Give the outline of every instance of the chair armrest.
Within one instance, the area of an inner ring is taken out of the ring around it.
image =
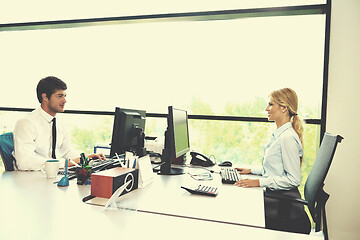
[[[308,203],[307,201],[300,198],[298,198],[286,195],[279,192],[272,191],[268,191],[264,190],[264,197],[266,197],[281,200],[281,201],[285,201],[291,203],[298,203],[304,205],[308,205]]]

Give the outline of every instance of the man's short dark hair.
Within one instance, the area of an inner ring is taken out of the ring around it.
[[[42,101],[42,92],[43,94],[44,92],[49,100],[51,96],[55,91],[60,90],[66,90],[67,88],[67,84],[58,78],[53,76],[49,76],[40,80],[36,88],[38,101],[41,103]]]

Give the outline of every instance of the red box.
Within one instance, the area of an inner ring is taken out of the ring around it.
[[[117,167],[96,173],[91,174],[91,196],[98,197],[106,198],[110,198],[115,191],[126,182],[132,181],[124,191],[121,195],[125,194],[133,190],[138,188],[138,169],[134,169]]]

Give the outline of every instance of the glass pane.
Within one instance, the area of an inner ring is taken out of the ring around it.
[[[111,140],[114,116],[81,115],[77,114],[66,114],[62,113],[57,115],[57,116],[66,126],[72,136],[72,140],[74,147],[87,153],[94,152],[94,146],[98,144],[109,144]],[[16,112],[0,111],[0,134],[7,132],[12,132],[18,119],[24,116],[27,112]]]
[[[58,76],[68,84],[68,96],[67,109],[113,111],[116,106],[139,109],[145,109],[149,112],[166,113],[168,105],[174,105],[195,114],[255,116],[266,117],[264,110],[268,94],[276,88],[291,87],[298,93],[301,106],[300,115],[305,118],[320,118],[320,112],[322,88],[324,29],[324,15],[308,16],[269,17],[263,18],[188,22],[168,22],[125,24],[67,29],[0,32],[1,66],[0,78],[7,82],[7,91],[1,92],[1,106],[26,107],[34,108],[38,106],[35,91],[37,82],[42,78],[49,75]]]
[[[189,133],[191,150],[194,150],[216,159],[217,163],[227,160],[242,166],[261,165],[263,156],[263,150],[270,140],[272,134],[276,128],[274,123],[239,122],[223,121],[199,120],[189,120]],[[75,147],[86,152],[92,152],[95,145],[111,143],[113,117],[109,116],[76,115],[70,114],[62,114],[61,117],[67,122],[68,126],[71,131],[73,143]],[[317,125],[306,124],[304,135],[304,155],[302,167],[302,179],[301,192],[315,159],[318,145],[320,140],[320,127]],[[163,139],[165,129],[166,131],[167,122],[165,118],[146,118],[146,136],[155,136]],[[188,164],[190,161],[190,156],[188,156]]]
[[[263,150],[270,140],[271,134],[275,131],[276,127],[274,123],[237,122],[219,121],[191,120],[189,124],[189,132],[191,143],[191,149],[203,153],[208,156],[215,158],[217,163],[224,161],[230,161],[234,164],[246,167],[255,165],[262,166]],[[304,156],[302,166],[302,182],[300,188],[302,193],[304,185],[315,159],[320,140],[320,127],[317,125],[306,124],[304,135]]]
[[[215,157],[215,158],[218,163],[224,161],[230,161],[234,163],[251,164],[257,165],[261,163],[264,148],[268,142],[269,138],[271,135],[272,124],[266,123],[244,122],[218,121],[192,120],[189,123],[191,128],[189,133],[191,140],[191,148],[195,150],[203,153],[206,155]]]
[[[199,0],[195,1],[189,0],[176,1],[158,0],[146,1],[148,0],[128,1],[111,0],[93,1],[80,0],[74,1],[68,0],[56,1],[58,2],[43,0],[22,1],[12,0],[2,0],[0,3],[0,23],[30,22],[73,19],[92,18],[126,16],[171,13],[193,12],[239,9],[271,7],[304,5],[325,4],[327,0],[241,0],[227,0],[217,1]]]
[[[8,132],[12,132],[15,126],[17,120],[26,114],[25,112],[14,112],[0,111],[0,134],[6,133]],[[1,156],[0,157],[0,173],[4,171],[5,171],[5,169]]]
[[[16,112],[4,111],[0,111],[0,134],[6,133],[8,132],[12,132],[18,119],[22,117],[26,114],[28,113],[24,112]]]
[[[227,160],[243,166],[256,165],[261,165],[263,154],[263,150],[270,138],[271,134],[275,129],[275,124],[271,123],[240,122],[222,121],[198,120],[189,120],[189,133],[191,149],[203,153],[216,159],[217,163]],[[59,114],[58,117],[62,118],[70,132],[74,147],[87,153],[94,152],[94,146],[110,144],[111,140],[113,123],[113,116],[103,116],[70,114]],[[302,187],[303,187],[315,159],[317,148],[319,144],[320,127],[317,125],[310,125],[305,125],[304,142],[304,158],[302,166],[302,172],[303,176]],[[7,132],[13,131],[16,121],[27,113],[21,112],[10,112],[0,111],[0,134]],[[145,131],[147,136],[154,136],[163,138],[167,123],[166,118],[147,118]],[[0,172],[3,170],[2,161],[0,162]],[[189,157],[188,163],[191,161]]]
[[[70,114],[59,114],[59,115],[65,123],[70,132],[71,136],[72,143],[74,148],[78,149],[86,153],[94,153],[94,147],[99,145],[103,146],[107,145],[108,147],[111,142],[112,133],[114,117],[112,116],[105,116]]]

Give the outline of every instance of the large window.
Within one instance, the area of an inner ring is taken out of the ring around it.
[[[54,75],[64,80],[68,85],[67,110],[92,110],[91,114],[61,114],[72,131],[74,144],[78,148],[90,153],[96,144],[110,142],[113,120],[111,113],[116,106],[146,110],[152,116],[147,118],[146,131],[148,135],[162,136],[166,126],[166,119],[156,116],[167,112],[167,106],[171,105],[188,110],[189,114],[197,117],[190,120],[190,135],[192,148],[208,155],[214,155],[218,161],[228,160],[244,164],[260,164],[264,147],[275,125],[267,123],[265,109],[268,95],[271,91],[284,87],[291,87],[298,93],[300,105],[299,115],[308,121],[305,134],[305,158],[303,168],[305,180],[314,159],[319,140],[323,106],[325,23],[325,7],[321,5],[325,1],[292,1],[293,5],[314,4],[302,8],[278,9],[269,8],[265,11],[245,10],[260,7],[281,7],[289,1],[258,1],[238,5],[247,1],[224,1],[222,6],[196,5],[190,4],[175,9],[166,4],[156,10],[150,10],[149,6],[130,12],[131,7],[118,9],[101,7],[83,11],[66,11],[68,15],[44,11],[39,14],[0,14],[1,83],[6,82],[6,90],[1,93],[0,115],[0,128],[1,132],[12,131],[15,121],[25,112],[38,106],[35,91],[37,82],[45,76]],[[0,12],[14,8],[10,3],[7,8],[1,8]]]
[[[2,106],[34,108],[38,104],[35,93],[36,83],[43,77],[49,75],[58,76],[68,84],[68,98],[67,109],[84,110],[113,111],[116,106],[122,106],[145,109],[150,112],[165,112],[169,104],[189,109],[195,102],[207,104],[208,108],[196,109],[196,114],[264,117],[265,113],[262,108],[252,112],[245,109],[239,112],[233,111],[234,105],[248,103],[265,98],[272,90],[284,87],[291,87],[298,93],[301,105],[300,115],[306,118],[320,118],[322,85],[324,37],[324,15],[310,15],[304,16],[270,17],[223,20],[167,22],[151,22],[74,28],[0,32],[1,52],[0,63],[2,67],[0,78],[7,83],[7,91],[2,92]]]

